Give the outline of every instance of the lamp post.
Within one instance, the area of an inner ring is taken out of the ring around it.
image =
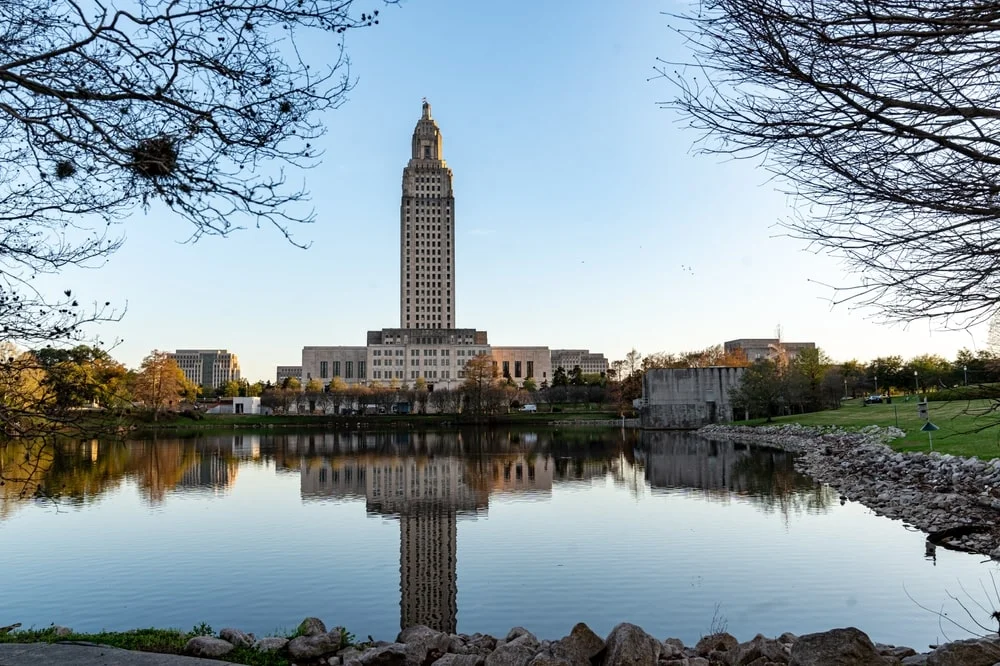
[[[966,385],[966,387],[968,383],[967,374],[967,366],[963,364],[964,381],[964,385]]]
[[[919,395],[919,388],[918,371],[914,369],[915,389],[915,395]]]
[[[874,371],[875,392],[876,393],[874,394],[879,395],[878,390],[878,378],[877,374],[878,372],[878,368],[877,363],[873,363]]]

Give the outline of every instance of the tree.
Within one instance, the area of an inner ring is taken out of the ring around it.
[[[243,225],[272,225],[290,239],[289,225],[313,217],[300,203],[306,196],[284,174],[283,167],[307,167],[317,159],[313,142],[324,132],[319,115],[340,105],[351,86],[343,42],[345,31],[376,24],[378,11],[358,13],[352,0],[246,0],[241,2],[149,0],[127,4],[127,9],[96,3],[1,0],[0,9],[0,154],[6,167],[0,174],[0,325],[5,338],[29,343],[78,337],[86,322],[118,318],[107,303],[86,309],[69,289],[54,299],[30,286],[33,274],[96,264],[119,248],[122,241],[107,226],[134,214],[137,208],[163,207],[192,225],[191,236],[226,235]],[[309,34],[325,35],[331,50],[295,48]]]
[[[464,367],[465,377],[462,388],[466,396],[466,407],[474,415],[484,415],[489,413],[495,402],[490,391],[499,384],[497,367],[489,354],[480,354],[467,361]]]
[[[845,0],[831,3],[806,0],[707,0],[678,20],[693,53],[690,64],[662,63],[656,69],[675,86],[676,98],[671,102],[705,138],[701,151],[760,159],[803,205],[785,227],[790,233],[843,260],[858,282],[835,289],[834,300],[874,305],[889,318],[905,321],[930,318],[962,326],[991,317],[1000,301],[1000,162],[997,158],[1000,132],[1000,87],[994,84],[1000,32],[996,2],[967,3],[948,0]]]
[[[155,421],[164,407],[171,407],[178,403],[183,396],[189,396],[196,391],[196,387],[187,380],[182,370],[166,352],[155,350],[143,359],[139,372],[135,376],[132,391],[136,399],[153,411]]]
[[[282,388],[288,389],[296,391],[300,391],[302,387],[301,381],[297,378],[293,377],[286,377],[282,383]]]
[[[524,380],[522,384],[522,388],[529,393],[535,393],[538,389],[537,385],[533,377],[529,377]]]
[[[314,378],[307,381],[305,388],[305,392],[314,394],[323,392],[324,388],[323,382],[320,380]]]
[[[552,386],[567,386],[569,383],[569,378],[564,368],[559,366],[553,371]]]
[[[575,386],[581,386],[586,383],[584,379],[582,368],[578,365],[575,365],[571,371],[569,377],[569,383]]]
[[[240,395],[240,382],[231,379],[220,387],[220,392],[223,397],[236,397]]]
[[[125,400],[127,391],[125,385],[127,370],[104,350],[96,346],[78,345],[71,348],[46,347],[35,351],[33,355],[44,372],[43,384],[51,388],[56,407],[62,409],[78,408],[96,405],[107,407],[115,406]]]
[[[758,360],[746,368],[739,384],[731,393],[731,401],[736,408],[745,410],[749,416],[764,416],[769,423],[777,413],[782,403],[782,382],[777,363],[769,360]]]

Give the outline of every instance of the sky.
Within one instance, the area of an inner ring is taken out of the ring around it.
[[[957,349],[985,347],[986,328],[944,332],[939,324],[885,325],[872,320],[878,313],[830,305],[831,287],[855,280],[832,258],[814,254],[775,227],[794,207],[757,163],[696,155],[692,146],[699,136],[658,103],[672,98],[669,83],[655,78],[656,57],[679,61],[686,54],[669,15],[681,6],[672,0],[601,2],[410,0],[389,8],[374,0],[382,21],[378,27],[347,33],[346,44],[356,85],[343,106],[324,115],[323,160],[315,169],[291,174],[310,190],[317,222],[291,230],[306,251],[291,245],[275,229],[263,228],[187,243],[192,228],[160,210],[139,211],[121,227],[126,245],[100,268],[70,270],[51,283],[71,285],[83,300],[110,301],[124,311],[122,321],[95,329],[119,360],[133,368],[153,349],[226,348],[237,353],[246,379],[274,379],[276,365],[298,365],[305,345],[364,345],[366,330],[398,326],[399,210],[402,171],[409,157],[411,136],[426,96],[443,135],[444,156],[453,171],[456,201],[456,325],[488,331],[490,344],[588,348],[618,360],[633,348],[643,353],[694,350],[742,337],[774,337],[779,327],[785,341],[814,341],[835,360],[930,353],[953,357]],[[334,56],[336,43],[316,40],[305,45],[312,57]]]

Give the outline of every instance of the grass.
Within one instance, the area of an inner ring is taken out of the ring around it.
[[[1000,412],[992,411],[993,403],[988,400],[958,400],[947,402],[929,402],[929,420],[941,429],[933,433],[934,450],[944,453],[988,459],[1000,457]],[[906,432],[906,437],[892,442],[891,446],[898,451],[929,451],[928,433],[919,431],[925,421],[919,417],[915,400],[904,402],[902,398],[893,398],[893,404],[876,404],[864,406],[860,399],[846,400],[840,409],[776,418],[773,423],[797,423],[808,426],[833,425],[849,429],[856,429],[869,425],[896,426]],[[760,419],[744,423],[758,426],[764,422]]]
[[[174,629],[140,629],[122,632],[76,633],[56,637],[53,627],[38,630],[34,629],[15,631],[5,634],[0,634],[0,643],[30,643],[85,642],[138,651],[173,654],[183,654],[183,649],[190,638],[199,635],[211,635],[211,629],[203,625],[190,632],[184,632]],[[265,653],[243,647],[238,647],[220,659],[220,661],[251,666],[289,666],[290,662],[286,656],[274,653]]]

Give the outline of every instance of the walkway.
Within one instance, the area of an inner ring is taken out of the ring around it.
[[[52,644],[40,643],[20,644],[0,643],[0,666],[36,666],[40,665],[67,666],[220,666],[221,661],[174,655],[132,651],[109,647],[85,644]]]

